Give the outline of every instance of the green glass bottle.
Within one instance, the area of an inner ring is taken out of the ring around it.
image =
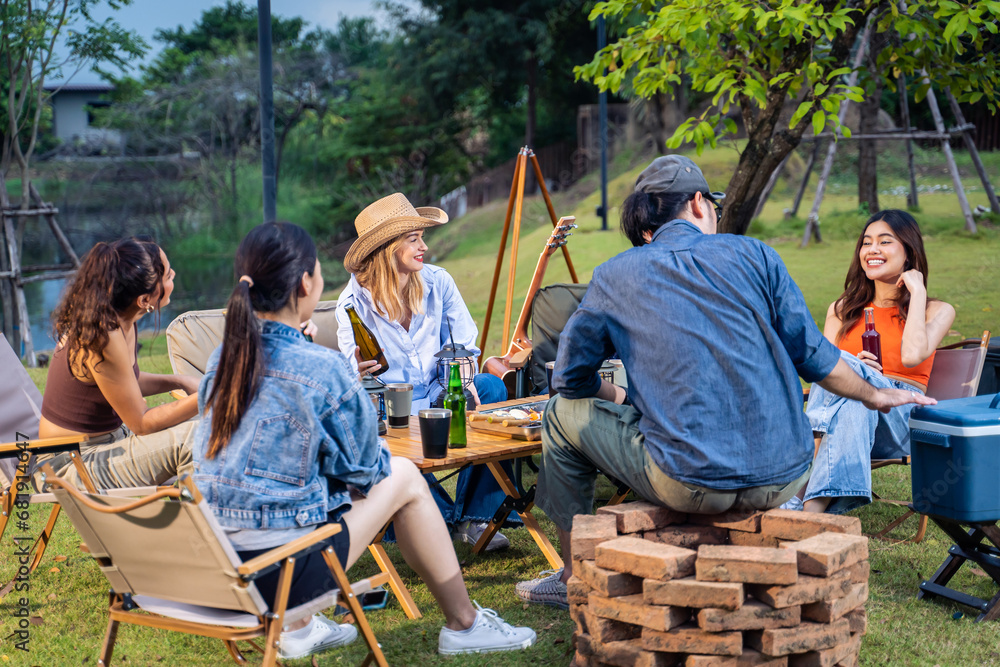
[[[450,370],[448,386],[443,401],[444,408],[452,410],[449,438],[449,448],[463,448],[467,447],[466,424],[466,398],[460,372],[460,364],[453,364]]]

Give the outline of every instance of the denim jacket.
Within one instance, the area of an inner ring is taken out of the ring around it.
[[[283,324],[261,319],[262,346],[264,369],[258,388],[230,442],[212,459],[206,458],[211,425],[211,411],[204,406],[215,379],[221,348],[214,350],[199,389],[199,407],[202,418],[194,437],[195,482],[224,528],[257,530],[298,528],[327,522],[329,512],[337,520],[351,505],[349,485],[364,493],[388,475],[390,454],[377,437],[374,407],[341,353],[308,342],[300,332]]]

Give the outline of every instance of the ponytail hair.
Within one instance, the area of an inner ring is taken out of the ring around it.
[[[676,219],[696,193],[650,193],[642,191],[635,191],[625,199],[621,207],[620,220],[621,229],[635,248],[646,244],[644,236],[645,232],[652,234],[664,224]]]
[[[290,303],[297,305],[298,291],[304,273],[313,276],[317,258],[316,246],[307,232],[299,226],[286,222],[262,224],[253,229],[240,244],[235,257],[235,274],[237,282],[228,300],[221,354],[214,383],[205,402],[206,409],[212,408],[211,433],[206,457],[211,460],[223,449],[239,426],[243,416],[257,391],[264,366],[260,329],[256,313],[272,313],[280,311]]]
[[[127,315],[140,296],[148,295],[158,303],[163,289],[164,267],[160,248],[151,240],[145,237],[130,237],[109,243],[100,242],[85,254],[73,279],[67,284],[60,302],[52,314],[52,327],[55,340],[64,340],[71,366],[80,367],[90,354],[96,357],[96,363],[103,362],[103,352],[108,342],[110,332],[120,328],[119,316]]]

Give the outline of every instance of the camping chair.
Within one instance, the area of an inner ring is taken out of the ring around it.
[[[185,312],[173,320],[166,329],[167,349],[171,365],[175,373],[203,377],[210,354],[222,343],[225,323],[225,311],[221,309]],[[389,576],[390,586],[408,617],[412,619],[420,618],[421,614],[382,545],[380,533],[368,548],[383,572]],[[318,329],[314,342],[330,349],[338,350],[337,340],[336,301],[323,301],[318,303],[312,318]]]
[[[973,397],[977,393],[990,339],[990,331],[983,331],[981,339],[970,338],[960,342],[941,347],[936,350],[933,367],[929,377],[926,395],[940,401],[952,399]],[[873,536],[882,539],[887,539],[887,534],[917,512],[908,508],[906,512]],[[904,456],[900,458],[872,460],[871,467],[873,471],[889,465],[910,465],[910,456]],[[917,543],[921,542],[926,532],[928,519],[926,515],[920,515],[917,531],[913,537],[902,541]],[[909,507],[911,501],[886,499],[879,496],[873,491],[872,496],[873,501]]]
[[[243,640],[263,656],[263,666],[275,665],[281,628],[340,602],[350,610],[370,651],[361,665],[388,665],[359,602],[359,595],[387,581],[385,573],[351,584],[328,539],[342,529],[338,524],[329,524],[247,562],[241,562],[201,494],[186,475],[180,481],[181,488],[162,489],[137,500],[82,493],[70,483],[55,477],[48,463],[41,468],[47,482],[111,584],[108,625],[98,665],[110,665],[120,622],[221,639],[238,665],[247,662],[236,643]],[[310,602],[288,609],[287,604],[295,559],[320,549],[339,588],[323,593]],[[253,584],[255,579],[280,567],[280,576],[275,604],[270,609]],[[263,636],[263,646],[251,640]]]
[[[0,540],[11,518],[15,516],[17,496],[27,497],[29,503],[34,504],[55,501],[51,494],[34,494],[28,472],[35,454],[70,452],[82,479],[91,491],[94,487],[79,458],[79,445],[87,440],[85,435],[41,440],[37,439],[42,397],[34,383],[4,337],[0,333],[0,370],[6,379],[0,386],[0,443],[0,495]],[[33,572],[39,564],[52,534],[60,510],[57,503],[52,509],[47,523],[31,548],[34,554],[28,572]]]

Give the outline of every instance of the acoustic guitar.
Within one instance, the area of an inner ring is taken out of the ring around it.
[[[577,228],[574,215],[560,218],[547,241],[540,255],[507,352],[501,357],[490,357],[483,363],[482,370],[501,378],[505,383],[510,398],[516,397],[516,370],[524,367],[533,348],[527,333],[527,325],[535,295],[540,287],[550,258],[557,250],[565,245],[572,229]]]

